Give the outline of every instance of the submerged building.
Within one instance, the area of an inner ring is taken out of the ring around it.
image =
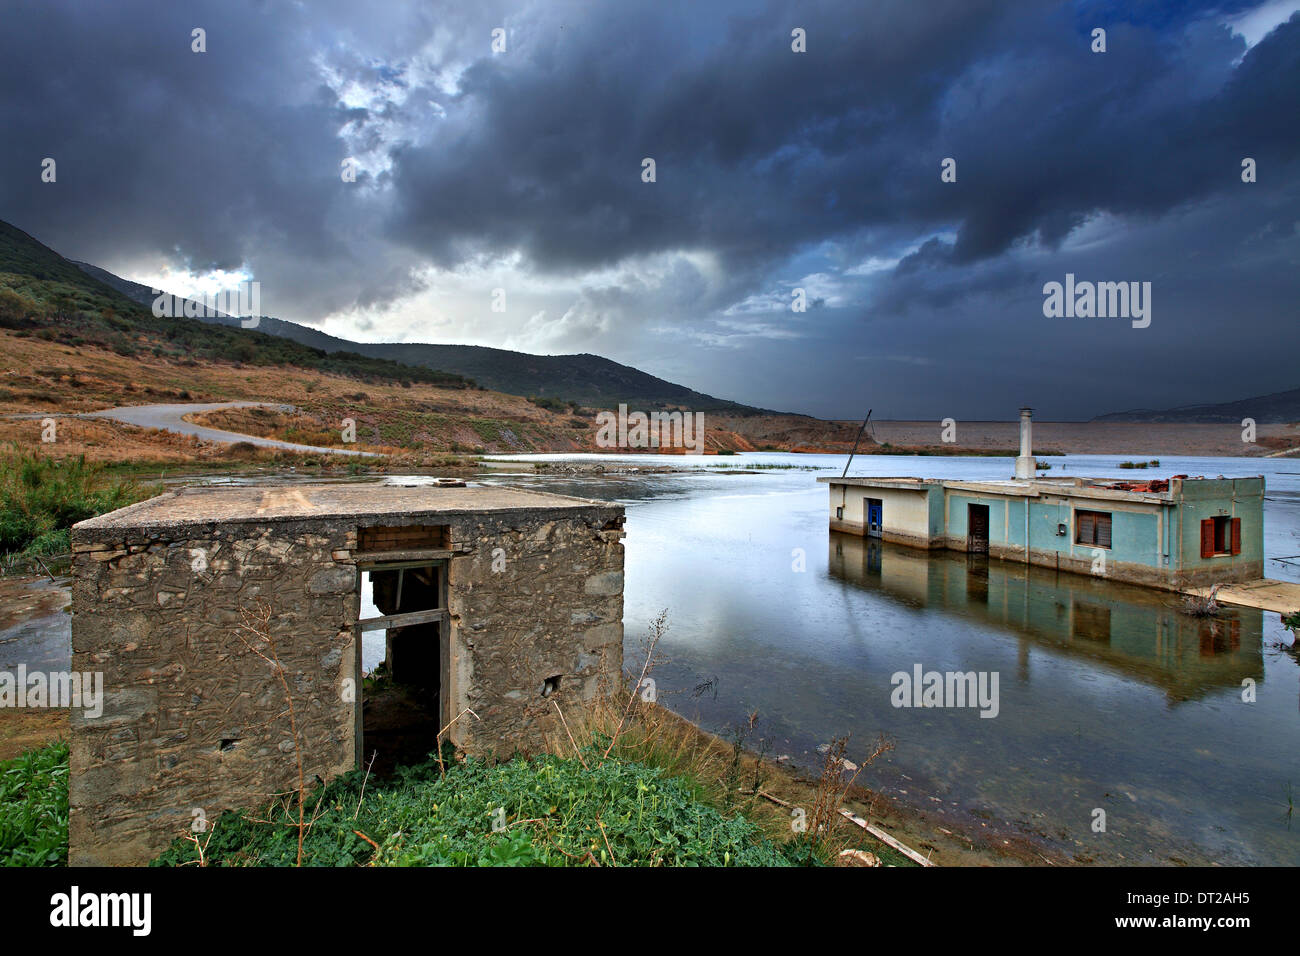
[[[73,526],[73,669],[103,674],[103,714],[71,713],[70,863],[95,865],[145,862],[198,821],[215,821],[223,809],[259,806],[272,794],[297,789],[299,755],[306,780],[327,779],[362,765],[385,740],[372,732],[371,680],[362,680],[362,635],[383,630],[389,679],[408,689],[395,711],[427,711],[420,754],[435,750],[438,735],[479,756],[537,752],[557,729],[557,703],[587,701],[619,681],[623,660],[623,508],[617,505],[522,490],[339,484],[191,489],[165,494]]]
[[[974,481],[896,477],[822,477],[817,480],[829,485],[830,529],[927,549],[951,549],[1174,590],[1263,578],[1263,478],[1194,478],[1183,475],[1155,481],[1035,477],[1028,408],[1021,419],[1021,446],[1014,479]]]

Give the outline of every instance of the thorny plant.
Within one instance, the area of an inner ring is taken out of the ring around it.
[[[828,845],[840,816],[840,810],[845,796],[863,770],[881,755],[894,749],[894,744],[883,737],[878,738],[871,753],[857,766],[852,768],[845,758],[849,735],[832,739],[817,787],[812,812],[808,821],[808,832],[814,842]]]
[[[550,697],[549,702],[556,712],[564,735],[562,739],[550,739],[550,750],[558,755],[572,753],[588,769],[593,747],[600,751],[597,765],[603,764],[615,750],[625,746],[628,733],[637,727],[635,746],[649,746],[656,736],[663,717],[656,706],[656,695],[647,692],[652,685],[651,672],[668,659],[659,653],[658,646],[668,628],[667,613],[665,608],[651,622],[643,646],[643,658],[639,671],[624,671],[620,687],[606,678],[607,652],[603,651],[601,673],[593,699],[584,703],[578,715],[571,721],[555,697]]]
[[[196,862],[199,867],[207,867],[206,850],[216,830],[216,821],[212,825],[208,827],[207,837],[202,841],[192,832],[185,832],[184,837],[195,845],[197,856],[197,860],[191,862]]]
[[[1206,594],[1196,594],[1186,595],[1183,600],[1185,613],[1195,617],[1215,617],[1221,608],[1217,600],[1217,593],[1223,585],[1215,583]]]
[[[657,646],[667,629],[667,608],[651,621],[647,640],[645,646],[645,658],[639,675],[630,688],[628,701],[601,760],[607,759],[615,746],[629,717],[631,717],[641,691],[647,678],[657,665],[663,662],[663,658],[657,654]]]
[[[731,735],[732,752],[725,779],[728,807],[733,807],[737,804],[736,796],[741,793],[758,794],[766,777],[764,761],[771,748],[771,737],[760,737],[757,741],[756,759],[754,764],[752,786],[746,789],[742,788],[743,758],[746,752],[746,745],[754,733],[759,719],[759,712],[755,710],[747,714],[744,722],[733,727]],[[752,806],[753,796],[749,802]]]

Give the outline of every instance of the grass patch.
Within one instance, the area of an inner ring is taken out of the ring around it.
[[[60,554],[70,551],[69,535],[72,524],[150,497],[152,490],[131,480],[114,477],[101,465],[86,462],[84,457],[53,459],[22,452],[15,445],[0,455],[0,554],[20,553],[29,556]]]
[[[600,762],[597,748],[587,749],[584,760],[547,755],[492,764],[472,758],[448,766],[443,776],[436,761],[401,769],[387,781],[370,780],[362,796],[365,774],[356,770],[309,794],[305,810],[312,821],[304,839],[304,864],[322,866],[567,866],[586,865],[785,866],[798,856],[797,846],[783,847],[765,838],[758,826],[738,815],[726,816],[697,799],[693,786],[656,768],[615,759]],[[203,849],[205,865],[293,866],[297,857],[296,801],[288,798],[255,814],[227,812],[218,819]],[[153,862],[161,866],[198,863],[198,843],[182,837]]]
[[[66,865],[68,848],[68,743],[60,741],[0,763],[0,865],[29,867]]]

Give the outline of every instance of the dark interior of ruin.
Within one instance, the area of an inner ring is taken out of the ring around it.
[[[365,683],[363,697],[363,763],[377,774],[389,773],[395,766],[420,762],[435,750],[440,714],[441,652],[444,622],[435,620],[387,627],[385,661]],[[445,573],[441,563],[422,566],[371,570],[374,604],[384,616],[446,608]]]

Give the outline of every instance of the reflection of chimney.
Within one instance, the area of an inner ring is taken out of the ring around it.
[[[1032,453],[1032,408],[1023,406],[1020,410],[1020,443],[1019,456],[1016,460],[1015,475],[1017,479],[1035,478],[1037,473],[1036,462]]]

